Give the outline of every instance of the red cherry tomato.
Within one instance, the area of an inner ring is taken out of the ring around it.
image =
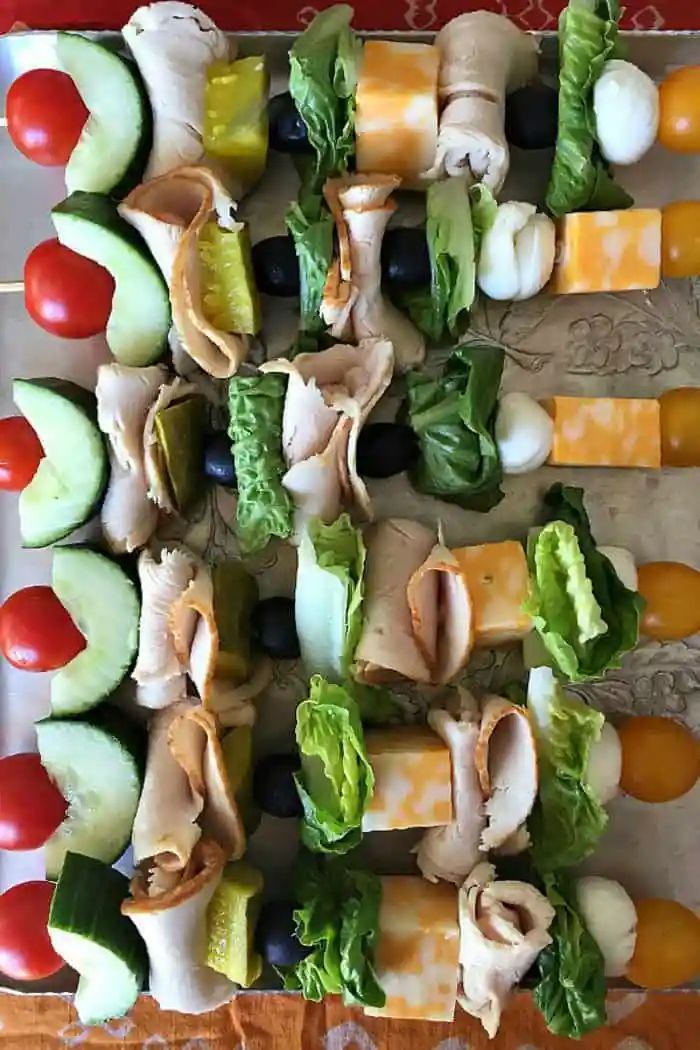
[[[36,69],[23,74],[14,81],[7,94],[5,106],[8,132],[15,147],[32,161],[45,166],[59,166],[66,165],[88,118],[89,114],[70,76],[60,71],[45,69]]]
[[[48,671],[63,667],[85,648],[86,642],[65,608],[49,586],[32,586],[16,592],[9,597],[0,608],[0,650],[9,663],[20,669],[31,671]]]
[[[18,884],[0,895],[0,971],[15,980],[38,980],[53,975],[66,964],[52,947],[47,928],[54,885],[47,881],[31,881]]]
[[[29,314],[36,323],[50,333],[65,338],[85,338],[104,332],[111,311],[114,288],[114,281],[106,269],[65,247],[56,238],[38,244],[28,256],[24,268],[25,305]]]
[[[38,755],[33,753],[19,753],[0,759],[0,849],[11,850],[28,850],[40,848],[63,821],[67,807],[67,803],[45,770]]]
[[[45,453],[35,431],[24,417],[16,416],[0,419],[0,490],[13,491],[20,491],[26,487],[32,479]]]

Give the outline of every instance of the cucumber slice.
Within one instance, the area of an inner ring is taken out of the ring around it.
[[[71,77],[90,115],[69,160],[65,174],[68,192],[79,190],[110,194],[119,199],[126,195],[140,180],[148,160],[152,144],[152,115],[149,101],[136,67],[103,45],[76,34],[58,32],[57,37],[57,56],[60,65]]]
[[[23,546],[29,548],[47,546],[66,536],[89,520],[99,505],[107,483],[109,466],[105,443],[96,423],[96,402],[93,394],[70,382],[52,379],[14,380],[13,398],[16,405],[37,433],[45,454],[34,477],[19,497],[20,528]]]
[[[99,1024],[124,1015],[134,1004],[147,979],[148,964],[145,946],[131,921],[121,914],[121,903],[129,894],[129,882],[124,876],[96,860],[72,852],[67,854],[62,872],[54,893],[48,921],[49,936],[56,951],[80,976],[74,1002],[81,1023],[85,1025]]]
[[[51,215],[60,243],[105,267],[114,279],[115,288],[111,312],[106,331],[107,343],[115,358],[122,363],[131,366],[144,366],[158,360],[166,349],[171,316],[168,288],[145,244],[133,228],[120,217],[113,202],[105,196],[95,193],[76,192],[53,208]]]
[[[117,563],[108,557],[85,547],[66,546],[55,548],[53,557],[52,584],[54,591],[86,638],[86,648],[55,674],[51,682],[51,709],[54,716],[75,715],[94,707],[114,691],[130,670],[137,650],[140,603],[135,585]]]
[[[120,857],[129,844],[133,822],[142,787],[145,752],[144,734],[113,709],[104,708],[83,719],[43,719],[36,724],[38,748],[42,763],[68,803],[67,816],[45,845],[45,858],[48,878],[54,878],[61,872],[68,849],[111,864]]]

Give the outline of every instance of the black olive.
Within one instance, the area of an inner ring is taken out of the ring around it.
[[[290,236],[275,236],[260,241],[253,246],[252,257],[256,284],[259,291],[272,296],[283,297],[298,297],[300,290],[299,265],[293,241]]]
[[[431,267],[425,227],[397,227],[388,229],[382,243],[382,277],[387,286],[398,291],[408,290],[431,285]]]
[[[357,468],[360,475],[372,478],[386,478],[407,470],[415,464],[420,452],[417,436],[410,426],[398,423],[379,422],[365,425],[360,433],[357,448]]]
[[[206,444],[204,458],[204,471],[206,476],[218,484],[234,488],[236,487],[236,474],[230,439],[226,433],[219,433],[212,436]]]
[[[558,95],[556,89],[539,82],[526,86],[510,94],[506,100],[505,130],[508,142],[524,150],[532,150],[552,147],[556,144],[558,123]]]
[[[296,154],[308,154],[314,152],[309,142],[307,128],[298,111],[295,103],[290,93],[286,92],[271,98],[268,105],[269,125],[269,141],[270,147],[278,152]]]
[[[262,811],[276,817],[287,819],[301,816],[303,811],[293,775],[300,767],[300,761],[297,754],[271,754],[260,760],[255,767],[253,778],[253,794],[255,801]]]
[[[270,656],[276,659],[297,659],[300,654],[299,642],[296,630],[294,603],[292,599],[278,596],[262,600],[254,607],[251,618],[252,630],[262,649]]]
[[[291,900],[266,901],[262,906],[256,927],[254,940],[256,949],[271,966],[282,967],[295,965],[311,953],[312,949],[300,943],[296,934],[296,925],[293,914],[298,904]]]

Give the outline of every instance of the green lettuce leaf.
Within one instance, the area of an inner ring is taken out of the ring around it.
[[[301,835],[303,844],[313,852],[346,853],[358,844],[362,836],[361,821],[374,789],[374,774],[366,751],[362,726],[357,703],[344,687],[327,682],[317,674],[311,678],[309,697],[298,705],[296,715],[296,739],[301,759],[301,771],[295,778],[304,813]]]
[[[534,862],[540,871],[547,872],[576,865],[593,853],[608,823],[607,813],[587,781],[588,764],[592,746],[600,739],[605,720],[602,714],[565,692],[548,668],[539,668],[531,673],[527,703],[537,731],[540,774],[538,796],[528,823]]]
[[[366,550],[361,531],[353,526],[348,515],[344,514],[329,526],[315,518],[300,543],[295,600],[296,621],[303,661],[308,674],[318,674],[331,681],[340,682],[347,676],[362,629],[362,609]],[[323,616],[319,616],[319,608],[323,609]]]
[[[498,205],[489,190],[480,185],[469,188],[467,179],[457,177],[433,183],[426,192],[426,234],[431,264],[432,286],[411,291],[399,297],[399,303],[409,314],[416,325],[434,342],[439,342],[445,335],[456,336],[473,304],[476,293],[476,264],[481,237],[493,220]]]
[[[627,208],[633,204],[632,198],[615,183],[600,153],[594,134],[593,89],[605,62],[616,55],[620,9],[618,0],[570,0],[559,19],[559,109],[557,142],[546,200],[547,206],[552,215],[558,217],[568,212]]]
[[[531,592],[528,602],[536,627],[548,651],[563,674],[574,682],[599,678],[606,670],[619,668],[622,655],[637,645],[643,602],[641,596],[625,587],[609,560],[598,550],[583,503],[583,490],[556,483],[545,496],[545,509],[556,527],[548,526],[527,545],[531,574]],[[569,570],[560,557],[561,549],[550,540],[552,532],[570,535],[570,530],[574,531],[578,548],[584,561],[587,584],[581,583],[579,562]],[[605,626],[605,631],[596,633],[596,625],[601,621]]]
[[[578,1038],[606,1024],[604,961],[601,953],[578,911],[574,885],[563,875],[545,875],[545,893],[555,910],[555,918],[549,932],[554,942],[538,956],[539,979],[534,991],[534,1000],[544,1017],[548,1029],[558,1036]]]
[[[467,509],[488,511],[504,497],[500,487],[502,471],[494,434],[495,414],[505,355],[501,347],[482,345],[459,346],[450,356],[440,377],[434,378],[420,372],[411,372],[406,376],[407,390],[406,416],[419,441],[421,455],[411,474],[412,483],[418,491],[444,499]]]
[[[309,140],[314,152],[310,163],[304,158],[299,166],[301,183],[298,202],[292,205],[287,215],[287,226],[294,241],[300,269],[300,307],[302,332],[319,332],[324,328],[320,313],[324,286],[332,256],[334,223],[322,196],[323,185],[328,177],[346,172],[354,147],[355,99],[362,45],[350,26],[354,9],[340,3],[320,12],[298,38],[290,52],[290,89],[299,113],[307,128]]]
[[[281,968],[285,990],[301,991],[306,999],[319,1001],[327,994],[342,994],[345,1004],[358,1004],[380,1008],[385,1005],[386,997],[377,979],[373,964],[378,936],[381,895],[381,880],[372,873],[345,868],[335,859],[322,862],[306,857],[299,866],[295,886],[299,907],[295,912],[299,941],[314,950],[296,966]]]
[[[282,483],[286,468],[282,455],[282,415],[287,381],[280,375],[270,374],[231,378],[228,390],[228,402],[230,417],[228,432],[231,442],[236,471],[238,491],[236,514],[236,529],[241,551],[246,554],[262,550],[272,537],[289,538],[293,529],[293,508],[291,500]]]

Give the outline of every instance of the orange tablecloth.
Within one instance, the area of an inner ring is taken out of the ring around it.
[[[334,998],[321,1005],[309,1004],[295,996],[276,994],[242,996],[232,1005],[196,1019],[158,1010],[151,1001],[143,998],[128,1017],[101,1027],[86,1028],[79,1024],[67,999],[56,996],[0,996],[0,1046],[5,1050],[125,1049],[130,1050],[488,1050],[563,1050],[578,1045],[581,1050],[700,1050],[700,995],[693,993],[664,993],[621,992],[610,995],[608,1009],[611,1026],[576,1043],[548,1035],[528,993],[517,993],[505,1014],[498,1037],[491,1043],[479,1025],[460,1011],[454,1024],[409,1024],[365,1018],[360,1011],[346,1009]]]

